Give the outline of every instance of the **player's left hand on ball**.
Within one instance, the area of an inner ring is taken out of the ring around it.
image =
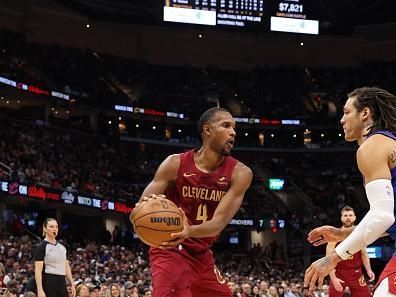
[[[148,201],[154,199],[164,199],[167,197],[163,194],[151,194],[147,197],[145,197],[147,196],[143,197],[143,201]]]
[[[149,201],[153,199],[157,199],[159,198],[166,199],[166,196],[162,194],[151,194],[148,196],[144,196],[139,202],[135,204],[135,208],[139,206],[143,203]]]
[[[164,242],[161,244],[160,248],[170,248],[174,247],[178,245],[185,239],[188,237],[189,237],[189,232],[190,226],[188,222],[188,219],[184,211],[180,208],[179,208],[183,216],[183,230],[179,232],[175,233],[172,233],[171,236],[173,239],[172,241]]]

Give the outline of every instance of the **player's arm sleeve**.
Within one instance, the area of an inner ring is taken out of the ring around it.
[[[366,192],[370,206],[370,210],[350,235],[336,247],[335,251],[342,259],[346,259],[364,247],[370,244],[383,235],[386,231],[394,222],[394,197],[393,188],[390,180],[384,179],[379,179],[369,182],[366,186]]]
[[[388,161],[390,146],[387,138],[381,135],[374,135],[365,141],[358,150],[357,155],[357,161],[359,169],[365,179],[366,184],[365,188],[370,208],[367,214],[348,237],[337,247],[335,251],[341,259],[345,259],[370,244],[383,235],[394,222],[394,196],[393,187],[391,181],[391,175]]]

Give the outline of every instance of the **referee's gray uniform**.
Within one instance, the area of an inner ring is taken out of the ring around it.
[[[43,285],[43,289],[47,297],[68,297],[66,286],[66,248],[57,241],[55,245],[45,240],[43,240],[36,248],[34,257],[34,261],[43,261],[43,275],[42,279]]]

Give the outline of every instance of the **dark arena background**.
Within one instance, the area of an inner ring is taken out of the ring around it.
[[[8,296],[23,296],[29,280],[34,274],[34,250],[42,235],[42,223],[46,217],[56,218],[59,225],[58,239],[66,247],[75,286],[86,283],[92,296],[118,296],[105,291],[114,283],[119,285],[121,296],[151,296],[152,282],[147,248],[134,233],[128,216],[159,165],[167,155],[201,147],[196,125],[199,116],[210,107],[220,106],[229,109],[235,119],[237,136],[232,155],[252,168],[254,176],[241,207],[213,246],[217,266],[234,291],[233,296],[304,296],[327,297],[327,287],[309,292],[303,289],[304,271],[311,263],[325,254],[325,247],[314,247],[305,240],[309,231],[320,225],[341,226],[340,211],[346,204],[354,207],[358,223],[369,208],[363,185],[363,180],[356,166],[356,144],[345,142],[340,120],[348,93],[360,86],[377,86],[396,94],[396,28],[394,3],[390,1],[261,0],[2,0],[0,7],[0,286],[9,290]],[[393,254],[393,240],[382,237],[367,248],[376,277]]]

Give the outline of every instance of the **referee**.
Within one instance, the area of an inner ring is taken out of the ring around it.
[[[73,282],[69,263],[66,258],[66,248],[55,239],[58,233],[58,224],[55,218],[47,218],[43,224],[43,236],[45,236],[44,240],[37,246],[34,257],[35,265],[35,278],[37,289],[37,297],[68,297],[65,277],[66,277],[71,286],[73,296],[75,296],[76,291]]]

